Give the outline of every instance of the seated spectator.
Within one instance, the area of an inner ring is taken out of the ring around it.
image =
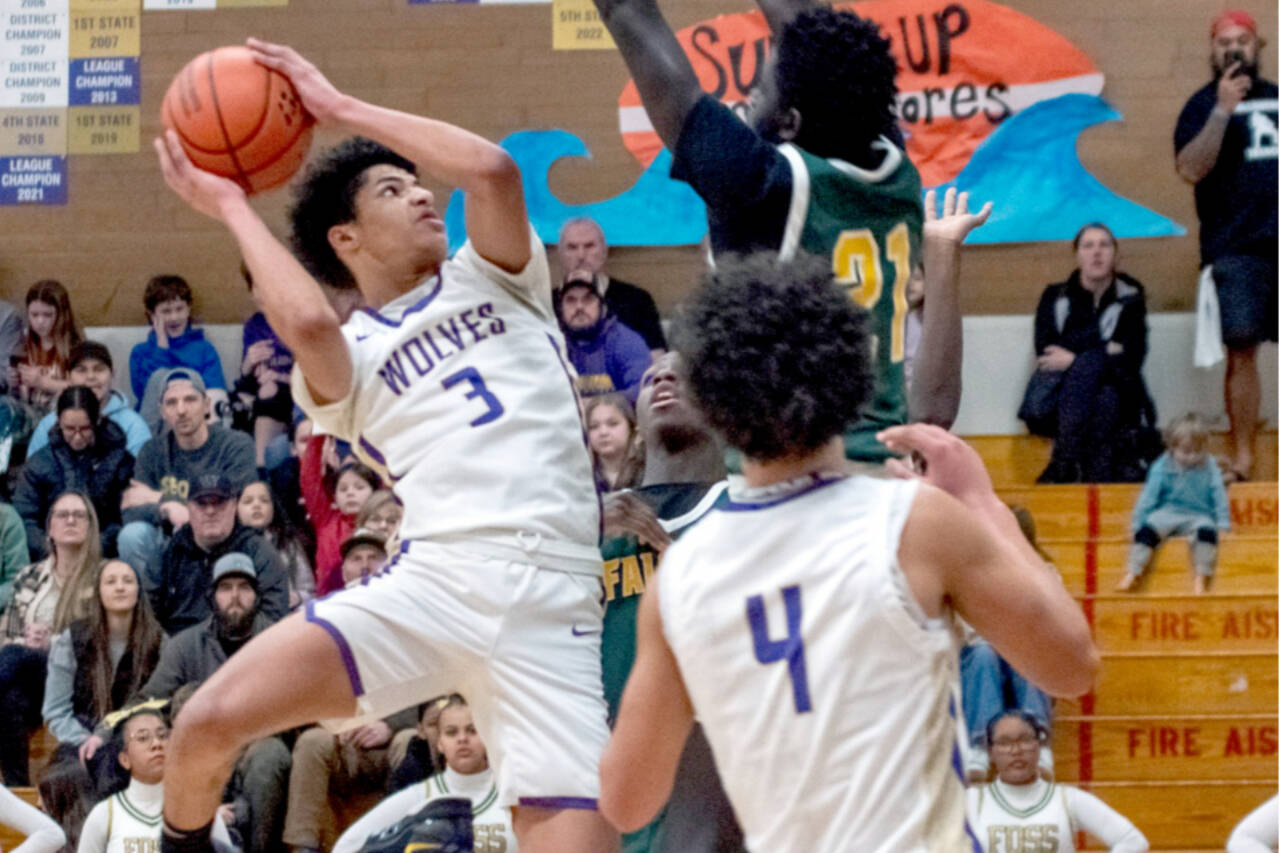
[[[170,730],[161,710],[166,703],[152,700],[140,703],[114,715],[111,742],[105,747],[129,776],[128,786],[98,803],[90,812],[81,831],[77,853],[131,853],[158,849],[161,834],[165,756]],[[215,816],[212,833],[214,843],[232,850],[230,837],[220,817]]]
[[[323,828],[332,825],[331,796],[344,799],[357,795],[384,791],[388,775],[403,759],[407,746],[415,732],[417,709],[412,707],[389,717],[336,734],[318,726],[307,729],[300,734],[293,748],[293,767],[290,775],[283,841],[297,852],[320,850]]]
[[[5,786],[30,785],[28,758],[30,737],[42,724],[41,709],[46,678],[48,652],[53,635],[65,630],[74,620],[88,615],[88,595],[92,595],[92,581],[101,558],[97,521],[91,504],[81,494],[65,493],[54,500],[47,519],[50,557],[26,567],[14,580],[12,600],[0,618],[0,770]]]
[[[228,557],[245,574],[253,572],[261,611],[273,623],[288,613],[288,584],[279,556],[259,532],[237,521],[238,492],[223,474],[203,474],[192,482],[190,493],[190,523],[176,533],[162,554],[156,586],[150,592],[152,605],[160,623],[170,636],[205,619],[212,613],[207,591],[216,569]]]
[[[0,613],[9,606],[12,596],[13,584],[18,573],[30,563],[30,554],[27,542],[27,534],[21,517],[12,505],[0,500]]]
[[[130,407],[123,394],[111,386],[114,380],[113,363],[109,350],[103,344],[85,340],[72,347],[69,362],[69,378],[71,386],[84,386],[92,390],[99,402],[100,417],[108,418],[125,433],[127,450],[136,457],[141,448],[151,437],[151,431],[140,415]],[[55,425],[55,413],[50,412],[36,426],[28,446],[28,458],[49,444],[49,430]]]
[[[13,849],[13,853],[58,853],[67,844],[67,835],[57,823],[41,810],[28,803],[7,788],[0,785],[0,824],[26,839]]]
[[[207,421],[209,402],[201,376],[189,368],[173,368],[163,378],[162,404],[165,422],[169,429],[150,440],[139,453],[133,482],[122,498],[123,525],[118,542],[119,556],[138,570],[146,588],[154,587],[157,575],[156,561],[170,534],[187,524],[189,513],[186,503],[191,481],[201,474],[225,475],[237,491],[257,478],[252,442],[246,435]]]
[[[1120,592],[1130,591],[1144,574],[1161,542],[1172,536],[1184,535],[1190,538],[1194,594],[1204,594],[1215,572],[1219,532],[1230,529],[1230,510],[1221,472],[1214,458],[1207,453],[1208,431],[1203,420],[1193,412],[1176,419],[1166,429],[1166,450],[1151,467],[1133,513],[1132,529],[1134,541],[1129,555],[1126,573],[1115,589]]]
[[[165,645],[154,673],[142,689],[144,695],[160,698],[173,697],[185,686],[198,684],[208,679],[232,655],[273,623],[259,609],[257,578],[252,563],[230,553],[215,564],[209,588],[214,610],[209,617],[177,634]],[[290,750],[279,736],[270,736],[251,744],[237,761],[223,811],[224,821],[237,833],[247,853],[267,853],[274,850],[283,824],[285,791],[291,762]]]
[[[191,327],[192,290],[184,279],[176,275],[157,275],[149,281],[144,292],[144,305],[148,324],[152,327],[146,340],[134,346],[130,355],[130,375],[132,391],[144,418],[153,407],[147,399],[150,381],[157,372],[183,366],[194,371],[202,380],[202,388],[226,390],[226,385],[219,357],[213,345],[204,338],[204,331]],[[160,432],[148,419],[153,432]]]
[[[578,392],[583,397],[614,392],[621,393],[633,406],[637,395],[640,377],[651,361],[651,356],[643,338],[610,314],[600,294],[599,286],[594,276],[584,271],[571,272],[558,292],[557,309],[561,327],[566,339],[569,359],[578,373]]]
[[[273,494],[286,510],[295,528],[299,530],[310,530],[305,503],[303,499],[300,483],[300,464],[313,431],[313,423],[309,418],[301,417],[295,421],[290,438],[288,457],[268,470],[268,480]]]
[[[58,396],[57,419],[46,446],[25,461],[12,503],[24,520],[30,554],[34,561],[46,555],[46,542],[42,525],[55,496],[70,491],[83,493],[92,500],[99,522],[103,555],[114,556],[121,523],[121,500],[130,484],[135,466],[134,458],[127,449],[125,435],[113,421],[99,418],[99,400],[86,386],[69,386]]]
[[[240,523],[261,533],[280,557],[289,583],[290,610],[315,597],[315,584],[314,573],[308,556],[306,537],[294,528],[287,514],[275,499],[268,484],[259,480],[246,486],[240,495],[236,514]]]
[[[357,853],[369,838],[423,809],[432,800],[443,797],[459,797],[469,800],[472,805],[474,843],[477,850],[515,850],[516,843],[511,824],[511,810],[499,803],[495,776],[490,769],[484,744],[475,727],[470,710],[462,696],[452,694],[440,713],[438,748],[444,757],[446,765],[443,771],[422,783],[414,784],[388,797],[354,823],[335,843],[332,853]]]
[[[607,261],[608,248],[603,231],[595,221],[585,216],[566,221],[562,226],[557,247],[562,276],[566,281],[571,273],[585,271],[595,276],[602,296],[610,312],[623,324],[638,333],[644,339],[653,359],[665,352],[667,344],[662,328],[659,313],[652,297],[647,291],[637,286],[611,277],[603,270]]]
[[[1131,822],[1092,794],[1071,786],[1056,785],[1038,778],[1036,756],[1049,734],[1033,715],[1011,710],[989,725],[992,761],[997,777],[993,783],[968,789],[968,822],[984,853],[1002,853],[1015,849],[1032,849],[1050,851],[1074,850],[1074,835],[1080,831],[1087,832],[1115,853],[1141,853],[1150,849],[1147,840]]]
[[[356,517],[356,528],[369,530],[382,536],[385,540],[388,557],[392,557],[398,552],[399,546],[398,530],[404,514],[403,507],[393,493],[385,489],[378,489],[369,498]]]
[[[444,761],[437,749],[439,738],[439,719],[441,712],[453,694],[444,694],[419,705],[417,731],[408,743],[404,757],[388,778],[387,793],[391,794],[416,783],[424,781],[444,769]]]
[[[43,280],[31,285],[26,296],[27,331],[10,357],[9,391],[25,408],[29,416],[28,429],[50,410],[58,394],[67,387],[71,347],[81,341],[82,337],[71,307],[68,292],[59,281]]]
[[[164,636],[151,611],[135,571],[126,563],[116,560],[104,562],[95,579],[95,595],[86,618],[73,621],[68,629],[54,636],[50,649],[42,712],[46,727],[60,743],[53,760],[74,762],[86,769],[92,781],[112,777],[101,772],[103,735],[95,731],[108,714],[121,708],[138,693],[154,671],[160,656]]]
[[[584,415],[598,491],[605,492],[629,488],[639,484],[644,464],[644,448],[636,428],[634,408],[621,395],[612,394],[588,398],[584,403]]]
[[[341,546],[356,528],[356,517],[369,498],[381,486],[378,477],[371,469],[353,460],[339,464],[332,437],[312,436],[303,457],[300,469],[300,484],[310,523],[316,538],[316,594],[321,597],[343,586]],[[335,472],[331,481],[323,474],[326,467]]]
[[[379,573],[387,562],[386,539],[380,534],[368,529],[359,528],[341,546],[342,563],[341,567],[343,586],[348,587],[358,584]]]
[[[1035,317],[1035,346],[1038,370],[1031,382],[1043,390],[1039,403],[1018,413],[1033,431],[1055,437],[1051,462],[1038,479],[1038,483],[1119,482],[1141,480],[1147,459],[1142,458],[1135,436],[1144,419],[1154,425],[1154,411],[1140,372],[1147,352],[1146,301],[1142,285],[1130,276],[1116,271],[1117,243],[1107,226],[1097,223],[1084,226],[1073,241],[1079,267],[1065,281],[1045,288]]]
[[[291,422],[294,409],[290,385],[290,376],[294,361],[292,353],[271,328],[262,311],[258,310],[243,326],[241,375],[236,384],[236,407],[245,413],[245,429],[254,436],[257,466],[266,467],[266,448],[275,437],[285,433]],[[251,275],[246,265],[242,263],[240,270],[255,304],[259,306]]]

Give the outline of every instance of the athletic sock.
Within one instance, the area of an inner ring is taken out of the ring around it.
[[[160,845],[160,853],[208,853],[214,849],[212,841],[212,820],[201,827],[190,830],[182,830],[171,826],[166,819],[163,824]]]

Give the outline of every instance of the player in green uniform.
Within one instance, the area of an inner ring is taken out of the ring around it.
[[[912,419],[950,425],[959,402],[960,320],[954,285],[946,292],[941,282],[953,281],[952,258],[925,258],[925,325],[916,373],[920,392],[909,403],[902,370],[906,353],[907,281],[921,259],[921,188],[918,174],[904,152],[895,114],[896,63],[876,25],[849,12],[839,12],[807,0],[758,0],[775,34],[775,48],[761,71],[743,124],[731,110],[703,91],[691,66],[653,0],[595,0],[633,76],[654,129],[673,154],[672,176],[690,183],[707,205],[711,245],[714,253],[772,250],[787,260],[798,248],[831,257],[835,276],[870,313],[877,342],[876,394],[846,438],[847,457],[880,462],[889,454],[873,437],[878,430]]]

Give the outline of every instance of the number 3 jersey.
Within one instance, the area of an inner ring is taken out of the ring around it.
[[[917,490],[915,482],[871,478],[814,476],[767,489],[744,490],[731,480],[730,497],[670,546],[664,556],[657,589],[664,632],[751,850],[844,851],[903,853],[976,850],[965,823],[965,798],[956,743],[956,654],[949,619],[927,619],[910,593],[897,562],[899,538]]]
[[[350,442],[357,454],[386,478],[406,508],[400,531],[402,539],[490,546],[488,551],[530,555],[526,562],[599,576],[599,508],[573,386],[573,378],[551,302],[549,276],[544,248],[530,229],[531,260],[520,273],[507,273],[479,256],[469,242],[418,287],[378,309],[359,309],[342,328],[354,367],[352,388],[345,399],[321,406],[315,402],[297,366],[293,376],[294,397],[320,428]]]

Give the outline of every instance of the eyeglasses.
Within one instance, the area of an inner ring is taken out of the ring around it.
[[[144,747],[149,746],[153,741],[162,743],[167,742],[170,736],[170,730],[166,728],[160,728],[155,730],[144,730],[136,732],[131,736],[130,740]]]
[[[95,432],[93,425],[65,425],[59,424],[60,428],[64,436],[91,435]]]
[[[1012,752],[1039,746],[1039,739],[1034,735],[1025,735],[1014,739],[997,739],[992,742],[993,749],[1005,752]]]
[[[59,510],[52,513],[52,518],[65,522],[72,521],[86,521],[89,517],[88,512],[84,510]]]

